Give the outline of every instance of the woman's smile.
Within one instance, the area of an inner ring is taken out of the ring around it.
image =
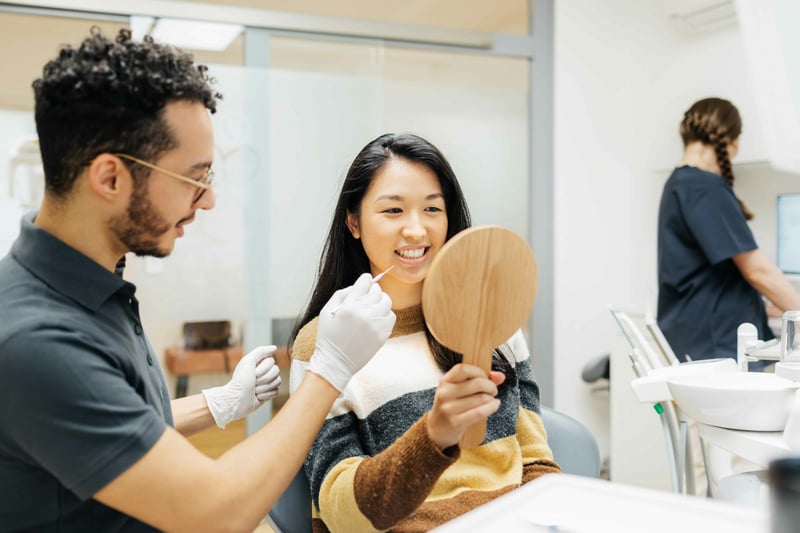
[[[417,247],[413,248],[405,248],[396,250],[395,253],[403,259],[403,260],[412,262],[417,263],[425,258],[430,247]]]

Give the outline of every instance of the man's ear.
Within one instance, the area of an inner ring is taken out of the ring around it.
[[[109,201],[113,201],[117,198],[125,196],[129,193],[133,185],[133,179],[128,169],[122,161],[117,157],[108,153],[103,153],[94,158],[89,165],[88,172],[88,188],[96,194]]]
[[[358,220],[358,215],[355,214],[348,211],[346,217],[346,224],[353,237],[356,239],[360,239],[360,234]]]

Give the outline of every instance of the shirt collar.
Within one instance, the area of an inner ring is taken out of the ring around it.
[[[116,273],[110,272],[97,263],[60,240],[51,234],[33,224],[37,212],[27,213],[22,219],[20,235],[13,244],[11,252],[14,258],[34,275],[59,292],[91,310],[95,311],[112,295],[124,286],[131,285],[123,280],[124,256],[117,266]]]

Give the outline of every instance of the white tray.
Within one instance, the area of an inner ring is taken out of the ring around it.
[[[433,530],[437,533],[492,531],[558,532],[565,533],[705,533],[721,531],[728,533],[767,533],[769,528],[768,515],[756,509],[739,507],[729,503],[613,483],[607,481],[564,474],[553,474],[544,476]]]

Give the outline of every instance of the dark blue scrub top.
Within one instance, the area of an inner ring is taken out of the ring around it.
[[[757,249],[755,240],[732,190],[723,177],[694,167],[684,166],[674,170],[663,189],[658,218],[658,324],[677,356],[682,360],[687,353],[694,360],[716,357],[736,357],[737,327],[744,322],[753,323],[758,329],[759,339],[775,338],[768,325],[764,302],[759,294],[744,278],[732,260],[733,256]]]

